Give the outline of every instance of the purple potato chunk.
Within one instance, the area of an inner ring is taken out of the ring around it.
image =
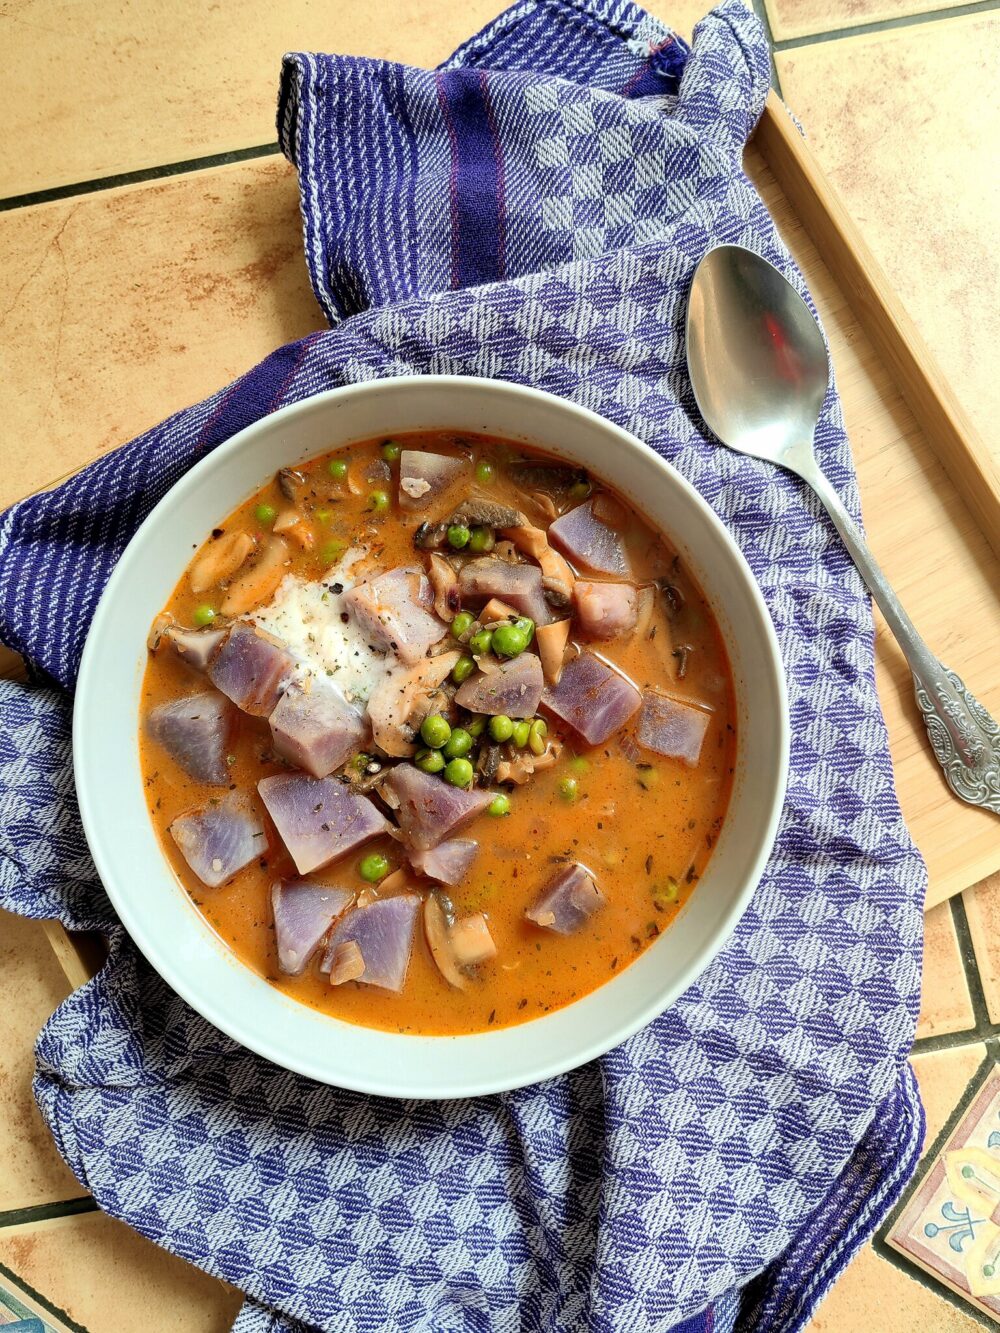
[[[530,617],[538,626],[552,622],[553,614],[545,599],[542,586],[542,571],[536,564],[513,563],[494,557],[486,556],[468,561],[459,572],[459,580],[464,604],[484,603],[495,597],[513,608],[518,614]]]
[[[593,501],[589,501],[564,514],[553,522],[548,529],[549,541],[579,569],[591,574],[629,579],[632,573],[627,553],[620,534],[596,517],[593,512]]]
[[[262,779],[258,784],[258,790],[272,820],[300,875],[305,875],[327,864],[388,829],[388,823],[368,798],[353,792],[342,783],[332,778],[317,779],[303,774],[279,774]]]
[[[385,651],[394,651],[403,663],[411,666],[425,656],[429,647],[442,640],[448,628],[433,612],[433,593],[429,580],[421,568],[409,566],[391,570],[358,584],[344,596],[344,605],[367,635],[372,645]]]
[[[541,927],[563,935],[575,933],[607,902],[590,873],[578,863],[573,863],[558,872],[544,887],[535,902],[525,913],[526,919]]]
[[[152,710],[147,719],[148,732],[195,781],[211,786],[228,786],[231,780],[226,760],[238,715],[231,702],[216,691],[208,691],[161,704]]]
[[[409,861],[414,870],[427,877],[452,886],[459,884],[469,870],[479,851],[479,843],[470,839],[452,839],[441,842],[433,849],[409,851]]]
[[[469,472],[469,462],[462,458],[422,451],[403,449],[400,455],[399,503],[402,510],[415,513],[430,512],[445,495]]]
[[[666,757],[679,759],[692,768],[698,764],[703,743],[711,718],[711,713],[701,707],[649,690],[644,693],[642,708],[638,721],[637,738],[640,745]]]
[[[279,881],[272,885],[271,895],[279,969],[287,975],[301,975],[328,932],[335,918],[341,914],[353,900],[353,894],[345,889],[304,880]]]
[[[411,954],[416,916],[421,900],[416,894],[403,894],[378,900],[350,912],[333,928],[321,969],[331,973],[332,984],[339,984],[337,977],[339,960],[348,951],[364,966],[350,978],[367,985],[374,985],[397,993],[402,990]]]
[[[592,653],[583,652],[565,666],[558,683],[544,691],[541,702],[544,708],[571,727],[584,742],[590,745],[601,744],[622,727],[640,706],[643,697],[632,683]]]
[[[230,796],[175,819],[169,827],[169,832],[191,869],[210,889],[219,887],[268,850],[268,841],[263,824],[241,796]]]
[[[287,761],[317,778],[324,778],[341,766],[361,745],[366,738],[368,729],[363,715],[346,701],[337,689],[320,681],[314,681],[308,691],[296,685],[288,687],[268,719],[276,752]]]
[[[543,673],[539,657],[527,652],[500,664],[497,668],[488,672],[480,672],[466,680],[456,693],[455,700],[460,706],[470,711],[490,715],[504,715],[517,719],[532,717],[538,708],[544,686]]]
[[[494,798],[495,792],[479,789],[465,790],[452,786],[439,777],[426,774],[407,762],[393,768],[383,785],[398,802],[397,820],[405,842],[410,846],[422,851],[434,848],[485,810]]]
[[[295,661],[279,642],[243,621],[233,624],[223,644],[208,667],[207,674],[214,685],[243,711],[255,716],[266,717],[273,711],[285,685],[295,671]]]

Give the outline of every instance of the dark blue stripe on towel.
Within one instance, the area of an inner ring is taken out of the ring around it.
[[[460,288],[496,280],[502,273],[500,188],[501,163],[491,124],[486,97],[486,74],[469,68],[440,71],[437,77],[439,98],[449,133],[452,155],[451,196],[453,261],[452,286]]]

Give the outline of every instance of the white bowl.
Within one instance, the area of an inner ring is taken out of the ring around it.
[[[394,379],[334,390],[272,414],[233,437],[193,467],[149,515],[126,549],[106,587],[86,641],[76,695],[74,726],[75,775],[83,824],[99,874],[127,931],[160,975],[205,1018],[245,1046],[278,1064],[325,1083],[393,1097],[438,1098],[483,1095],[545,1079],[599,1056],[650,1022],[691,984],[723,947],[753,893],[771,851],[784,798],[789,740],[784,676],[773,627],[755,580],[724,526],[691,485],[639,440],[590,412],[545,393],[494,381],[445,376]],[[283,466],[295,464],[340,445],[384,434],[434,428],[490,433],[533,444],[606,477],[676,546],[710,601],[724,635],[735,679],[738,716],[738,765],[727,819],[705,874],[675,923],[625,971],[574,1004],[519,1026],[473,1035],[430,1037],[394,1034],[344,1023],[291,1000],[241,964],[200,915],[175,877],[159,847],[146,807],[138,754],[139,708],[148,626],[167,601],[193,550],[216,524]]]

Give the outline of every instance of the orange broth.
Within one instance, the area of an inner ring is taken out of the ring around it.
[[[449,987],[434,963],[418,922],[404,988],[399,995],[354,981],[332,987],[316,956],[301,977],[284,976],[278,971],[270,899],[273,881],[296,878],[296,870],[254,792],[259,778],[289,769],[273,755],[266,719],[242,715],[230,758],[232,788],[250,793],[268,832],[269,852],[218,889],[209,889],[192,873],[167,830],[174,818],[219,796],[219,788],[196,784],[143,729],[140,747],[147,803],[165,855],[181,884],[216,932],[248,967],[300,1002],[352,1023],[405,1033],[462,1034],[531,1020],[593,991],[631,963],[672,921],[703,875],[726,812],[735,760],[735,712],[730,671],[718,626],[699,588],[663,535],[655,532],[628,505],[623,534],[636,582],[667,581],[673,591],[657,596],[649,633],[589,645],[636,683],[712,709],[697,767],[634,748],[635,718],[603,745],[588,750],[550,717],[549,732],[567,742],[556,764],[521,786],[506,786],[512,810],[503,818],[483,814],[456,836],[478,839],[480,850],[464,883],[448,891],[457,915],[484,912],[497,948],[496,958],[479,966],[465,990]],[[327,572],[340,544],[373,543],[381,570],[424,560],[412,542],[419,517],[401,513],[396,502],[397,463],[384,487],[392,499],[386,514],[372,515],[365,471],[381,457],[379,439],[316,458],[299,469],[307,483],[299,505],[313,538],[311,551],[292,543],[288,572],[316,580]],[[578,933],[562,936],[525,921],[523,912],[566,858],[589,868],[608,902]],[[489,437],[423,433],[394,437],[399,445],[487,460],[494,474],[483,491],[502,503],[526,509],[525,493],[505,472],[509,459],[546,459],[537,451]],[[142,715],[158,704],[205,689],[205,680],[171,652],[150,654],[142,691]],[[357,871],[362,855],[381,849],[395,868],[406,865],[398,842],[382,836],[309,877],[359,893],[366,888]],[[245,530],[263,545],[270,534],[254,515],[262,502],[279,511],[288,504],[272,481],[226,518],[214,533]],[[193,595],[185,573],[164,610],[187,626],[207,594]],[[335,481],[326,464],[340,457],[349,462],[348,478]],[[568,777],[576,782],[576,799],[568,801],[561,788]],[[406,890],[430,891],[430,883],[410,877]]]

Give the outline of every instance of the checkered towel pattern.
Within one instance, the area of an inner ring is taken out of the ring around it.
[[[334,328],[279,350],[236,383],[101,460],[53,492],[21,502],[0,519],[0,636],[30,658],[34,683],[0,686],[0,901],[17,912],[107,931],[112,956],[100,975],[61,1006],[39,1038],[37,1096],[65,1157],[102,1206],[154,1240],[247,1291],[239,1333],[319,1328],[345,1333],[620,1330],[795,1330],[896,1197],[918,1153],[923,1121],[907,1062],[919,997],[924,869],[900,818],[873,676],[873,626],[862,584],[814,499],[793,477],[713,444],[697,417],[684,371],[683,320],[692,267],[713,242],[749,244],[805,288],[738,159],[767,91],[767,53],[758,25],[737,0],[729,0],[699,25],[692,50],[623,0],[529,0],[507,12],[434,74],[375,62],[308,56],[286,58],[279,121],[284,147],[299,166],[309,272]],[[636,434],[685,473],[727,523],[760,583],[778,632],[788,680],[793,734],[789,795],[774,854],[745,917],[719,957],[666,1014],[602,1060],[545,1084],[460,1104],[399,1103],[321,1087],[265,1063],[213,1029],[159,981],[117,924],[82,843],[69,762],[70,697],[86,629],[109,572],[142,517],[197,458],[267,412],[340,384],[441,371],[533,384],[592,408]],[[859,502],[838,400],[831,386],[816,437],[822,465],[856,517]]]

